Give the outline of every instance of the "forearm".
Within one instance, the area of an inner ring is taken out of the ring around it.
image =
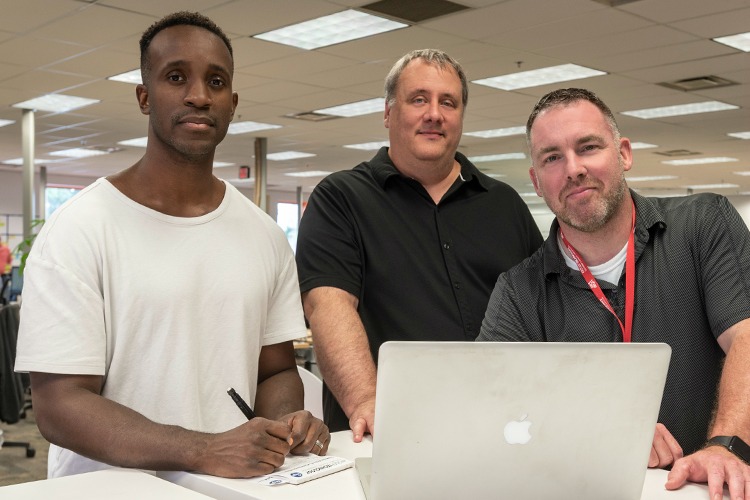
[[[750,320],[746,320],[732,327],[740,330],[735,334],[724,364],[719,388],[716,413],[710,432],[710,436],[725,435],[737,435],[745,441],[750,443],[750,413],[748,409],[750,405],[750,372],[747,361],[750,357]]]
[[[362,403],[375,398],[376,378],[376,368],[370,351],[368,338],[356,308],[356,300],[349,294],[340,290],[315,289],[306,295],[305,308],[312,331],[317,360],[325,381],[348,416]]]
[[[295,364],[295,366],[271,376],[258,384],[255,403],[255,411],[257,415],[273,420],[277,420],[284,416],[304,408],[304,389]]]
[[[208,446],[209,435],[191,431],[175,426],[157,424],[137,412],[81,387],[67,387],[57,383],[46,374],[32,374],[32,389],[35,395],[34,404],[36,419],[40,430],[48,441],[92,459],[113,465],[154,470],[200,470],[203,456]],[[52,392],[56,395],[52,398],[46,396]]]

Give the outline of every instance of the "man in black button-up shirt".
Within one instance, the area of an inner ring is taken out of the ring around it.
[[[597,96],[583,89],[563,89],[544,96],[533,111],[526,128],[533,163],[529,173],[536,189],[556,216],[546,243],[534,255],[499,278],[491,299],[478,341],[534,341],[619,342],[631,334],[633,342],[666,342],[673,350],[649,465],[672,468],[666,488],[678,489],[686,480],[709,483],[710,498],[720,497],[724,481],[729,485],[732,498],[750,498],[750,468],[721,446],[704,447],[708,437],[726,435],[750,442],[750,413],[748,407],[750,381],[750,235],[744,222],[725,197],[707,193],[683,198],[646,198],[629,191],[623,174],[633,166],[629,139],[621,137],[611,111]],[[633,297],[632,327],[628,329],[628,295]],[[612,312],[594,295],[600,289]],[[720,377],[716,415],[711,422]],[[628,261],[633,262],[635,272],[627,272]],[[592,277],[583,278],[587,267]],[[575,259],[584,261],[581,269]]]

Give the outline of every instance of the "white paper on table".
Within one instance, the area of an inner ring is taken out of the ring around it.
[[[288,455],[283,465],[272,473],[261,477],[258,482],[265,485],[294,484],[299,484],[325,476],[353,466],[353,461],[345,458],[330,456],[320,456],[313,454],[305,455]]]

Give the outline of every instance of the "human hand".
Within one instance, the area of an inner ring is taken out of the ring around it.
[[[369,433],[374,436],[374,426],[375,400],[374,398],[365,401],[359,404],[352,413],[349,420],[350,427],[353,432],[353,441],[357,443],[361,442],[365,433]]]
[[[702,483],[708,483],[709,495],[710,500],[718,500],[723,498],[724,483],[728,486],[730,498],[738,500],[750,500],[750,467],[729,451],[720,446],[710,446],[676,461],[669,475],[665,486],[667,490],[674,490],[679,488],[688,481]]]
[[[198,464],[197,471],[221,477],[236,478],[247,478],[271,473],[275,469],[283,464],[285,457],[289,452],[292,429],[287,423],[257,417],[231,430],[221,433],[209,435]]]
[[[648,464],[649,468],[664,468],[672,464],[678,459],[683,457],[683,451],[680,445],[663,424],[657,423]]]
[[[322,456],[327,452],[331,437],[328,427],[319,419],[315,417],[308,411],[302,410],[286,415],[280,420],[286,422],[292,429],[292,434],[291,453],[296,454],[314,453]]]

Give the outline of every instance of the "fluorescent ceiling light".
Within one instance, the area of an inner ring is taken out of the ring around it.
[[[732,173],[736,174],[734,175],[746,176],[750,176],[750,171],[737,171]]]
[[[750,32],[744,33],[728,36],[713,38],[714,41],[718,42],[723,44],[740,50],[746,52],[750,52]]]
[[[218,161],[214,161],[213,164],[213,168],[216,168],[227,167],[235,165],[234,163]]]
[[[142,147],[146,147],[147,145],[147,137],[142,137],[133,139],[128,140],[120,141],[116,144],[127,146]]]
[[[384,111],[385,103],[385,98],[374,98],[370,99],[321,109],[314,110],[315,113],[331,115],[343,117],[352,117]]]
[[[659,146],[653,144],[642,142],[632,142],[631,144],[631,148],[635,150],[636,149],[640,149],[655,148]]]
[[[59,94],[49,94],[12,105],[14,107],[24,109],[31,109],[39,111],[56,112],[62,113],[100,102],[99,100]]]
[[[13,120],[0,119],[0,127],[6,126],[12,124],[16,122]]]
[[[472,132],[465,132],[463,135],[475,137],[486,138],[503,137],[508,136],[521,135],[525,135],[526,131],[525,126],[519,126],[517,127],[512,127],[496,129],[485,130]]]
[[[142,84],[141,72],[140,69],[135,69],[130,71],[123,73],[107,77],[107,80],[115,81],[133,84]]]
[[[350,9],[345,11],[311,20],[253,36],[255,38],[287,45],[309,50],[365,37],[406,27],[409,25]]]
[[[573,64],[562,65],[515,73],[473,81],[473,83],[506,90],[513,90],[538,86],[543,85],[604,75],[608,73]]]
[[[524,153],[507,153],[505,154],[496,154],[492,155],[476,156],[468,157],[469,161],[475,163],[506,160],[525,159],[526,157]]]
[[[728,133],[729,136],[741,139],[750,139],[750,130],[745,132]]]
[[[352,149],[365,150],[377,150],[383,147],[389,147],[389,141],[381,141],[379,142],[372,142],[355,144],[345,145],[343,147]]]
[[[484,174],[492,178],[502,178],[507,176],[505,174],[493,173],[486,173]]]
[[[252,121],[244,121],[238,122],[230,123],[227,133],[231,135],[234,135],[246,133],[263,130],[276,129],[283,127],[278,125],[256,122]]]
[[[699,190],[710,189],[724,189],[739,188],[739,185],[727,183],[720,183],[718,184],[711,184],[695,185],[683,186],[687,189]]]
[[[286,173],[283,175],[294,177],[319,177],[326,176],[334,172],[329,171],[325,171],[315,170],[317,171],[312,171],[292,172]]]
[[[287,152],[282,152],[267,154],[266,158],[269,160],[276,161],[289,160],[303,158],[312,157],[316,156],[315,154],[293,151],[285,151]]]
[[[676,165],[680,166],[689,165],[708,164],[715,163],[734,162],[739,160],[735,158],[725,157],[707,157],[705,158],[694,158],[690,159],[670,160],[663,161],[660,163],[671,165]]]
[[[40,165],[56,163],[66,161],[62,159],[44,159],[36,158],[34,162],[35,165]],[[16,165],[18,166],[23,165],[23,158],[14,158],[12,159],[4,160],[0,161],[0,163],[11,165]]]
[[[104,150],[81,148],[71,148],[73,149],[62,150],[50,153],[50,155],[55,156],[62,156],[72,158],[83,158],[104,155],[109,154],[109,152]]]
[[[631,177],[627,177],[626,180],[628,182],[642,182],[651,181],[670,180],[677,179],[679,176],[669,175],[662,175],[658,176],[644,176],[636,177],[638,176]]]
[[[705,101],[705,102],[680,105],[651,108],[621,112],[624,115],[645,119],[649,119],[685,115],[726,110],[738,109],[738,106],[728,104],[717,101]]]
[[[519,195],[522,197],[538,197],[538,195],[535,191],[533,192],[519,192]]]

